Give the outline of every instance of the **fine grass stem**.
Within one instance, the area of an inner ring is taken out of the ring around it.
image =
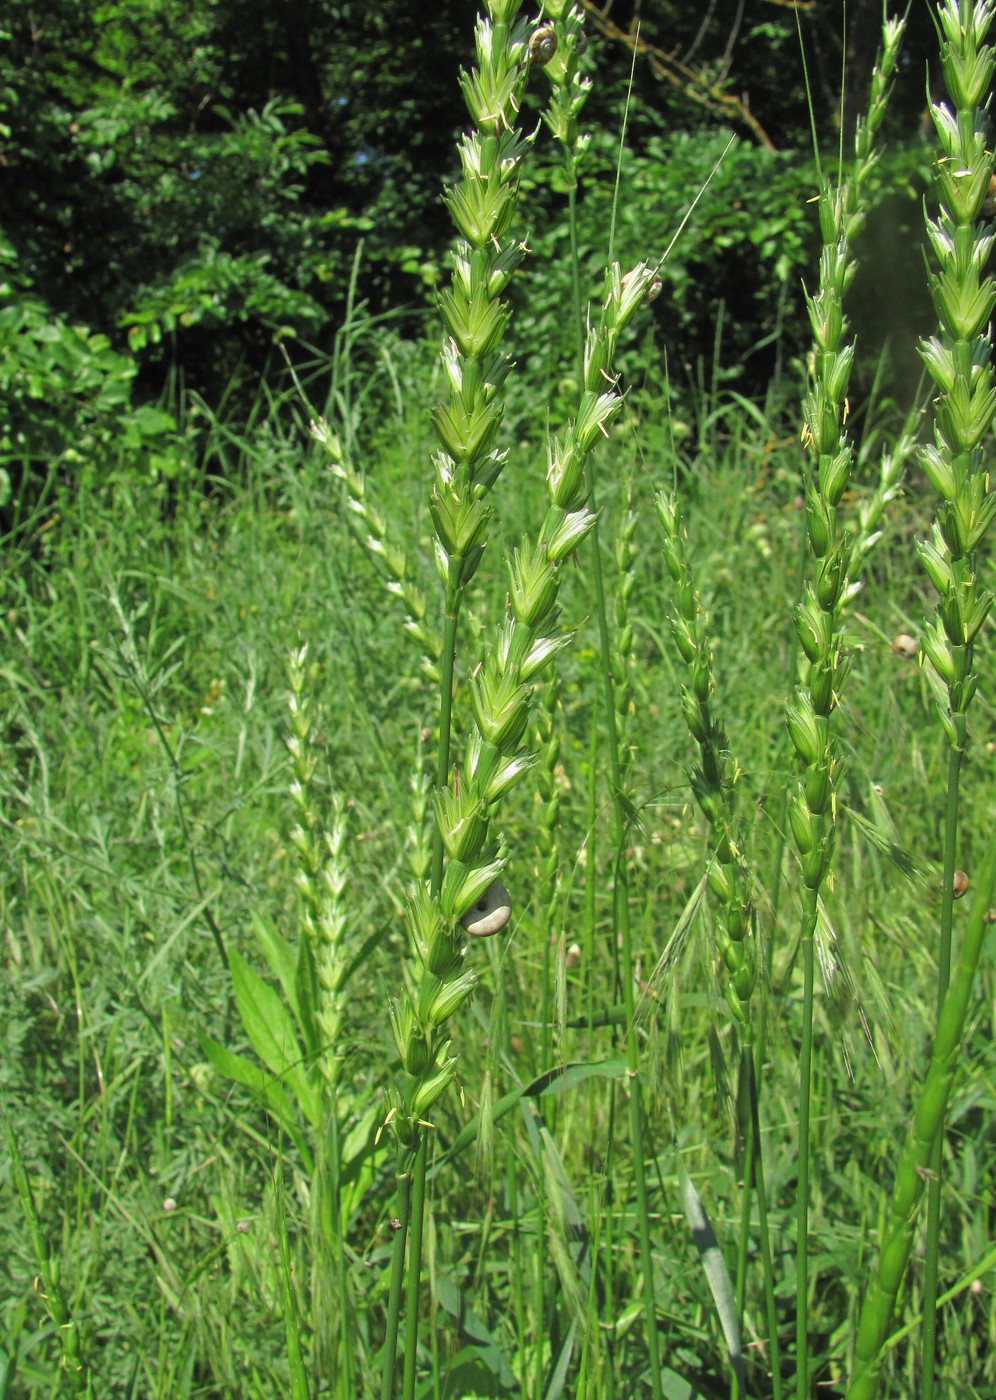
[[[522,245],[506,238],[516,204],[519,166],[527,143],[515,124],[530,65],[528,27],[516,23],[518,0],[493,0],[476,28],[477,68],[461,82],[474,127],[461,141],[462,178],[446,198],[460,235],[451,287],[439,300],[449,338],[442,355],[450,390],[449,403],[437,407],[432,418],[440,444],[430,508],[436,532],[436,556],[445,594],[436,772],[436,795],[448,793],[458,619],[464,594],[480,563],[491,509],[485,498],[504,467],[507,455],[494,447],[501,419],[500,390],[510,363],[499,347],[509,315],[500,298],[523,255]],[[493,849],[482,857],[488,822],[471,816],[485,794],[471,791],[474,802],[460,812],[455,780],[450,809],[450,854],[466,878],[450,882],[445,912],[441,904],[444,869],[444,806],[438,807],[429,880],[410,907],[409,924],[423,967],[421,996],[391,1003],[391,1022],[408,1083],[403,1098],[395,1098],[391,1112],[399,1144],[409,1159],[398,1175],[412,1174],[410,1209],[400,1231],[408,1246],[404,1387],[405,1400],[412,1400],[415,1384],[427,1151],[425,1115],[454,1077],[456,1062],[438,1028],[472,992],[476,975],[463,973],[463,952],[456,940],[455,925],[493,886],[502,863]],[[396,1359],[388,1346],[384,1358],[385,1390]],[[462,858],[483,857],[476,872]]]
[[[627,1034],[626,1049],[629,1077],[630,1128],[643,1286],[645,1325],[651,1388],[655,1400],[662,1400],[655,1280],[650,1238],[649,1205],[646,1176],[644,1111],[635,1020],[634,963],[626,848],[628,823],[621,736],[617,717],[627,704],[616,688],[625,686],[626,659],[610,635],[607,600],[598,523],[598,489],[593,458],[588,458],[585,470],[586,503],[593,516],[590,550],[592,585],[598,631],[612,803],[613,888],[612,892],[614,957],[621,954],[621,974]],[[562,147],[568,194],[574,315],[578,344],[578,369],[584,396],[597,398],[604,386],[600,381],[607,367],[600,364],[593,375],[587,357],[581,312],[576,197],[579,165],[589,140],[578,132],[578,117],[591,84],[579,76],[578,60],[583,34],[583,13],[580,6],[559,2],[543,6],[556,19],[557,53],[547,68],[555,89],[545,118]],[[623,628],[617,643],[627,634]]]
[[[837,835],[837,794],[842,774],[838,740],[831,727],[849,665],[838,620],[852,561],[853,537],[839,519],[839,508],[850,481],[854,451],[845,429],[848,388],[855,348],[845,340],[844,297],[853,279],[852,241],[863,220],[862,187],[875,159],[873,140],[883,117],[903,30],[902,22],[886,21],[866,121],[857,127],[854,171],[849,179],[820,178],[819,213],[822,242],[818,291],[805,298],[815,345],[809,363],[809,387],[805,398],[803,438],[813,461],[805,486],[807,534],[815,570],[796,613],[796,631],[807,662],[807,677],[786,714],[800,774],[789,807],[789,819],[800,862],[802,882],[801,944],[803,972],[797,1151],[796,1254],[796,1400],[809,1400],[809,1227],[811,1151],[810,1138],[814,1043],[815,941],[822,890],[832,868]]]
[[[62,1369],[71,1392],[87,1400],[93,1400],[94,1392],[91,1374],[85,1357],[79,1324],[68,1305],[63,1285],[60,1261],[51,1251],[42,1228],[29,1178],[21,1157],[12,1129],[8,1126],[6,1132],[7,1148],[22,1212],[43,1285],[42,1299],[57,1330],[62,1354]]]
[[[710,894],[722,912],[716,940],[727,975],[726,998],[741,1039],[739,1075],[746,1079],[747,1107],[744,1191],[737,1259],[736,1314],[742,1324],[746,1283],[746,1266],[751,1198],[756,1191],[760,1226],[773,1396],[778,1400],[781,1394],[780,1356],[774,1292],[775,1281],[767,1222],[767,1207],[754,1060],[754,1020],[752,1000],[758,977],[757,917],[736,791],[740,770],[736,760],[730,761],[727,737],[711,709],[715,685],[708,621],[695,588],[676,494],[660,491],[654,500],[662,530],[665,564],[675,591],[676,605],[670,616],[672,635],[689,680],[681,686],[681,709],[687,727],[698,748],[700,762],[691,775],[691,788],[708,824],[713,854],[706,872]],[[742,1394],[740,1371],[733,1368],[733,1397]]]
[[[913,1244],[919,1203],[932,1176],[931,1165],[961,1054],[961,1044],[996,882],[996,839],[990,837],[973,900],[973,905],[960,942],[954,973],[944,998],[929,1065],[896,1174],[893,1192],[881,1233],[879,1260],[866,1288],[857,1330],[854,1360],[846,1400],[875,1400],[880,1388],[882,1367],[896,1300]]]
[[[943,886],[938,959],[937,1025],[939,1034],[950,973],[958,834],[960,778],[968,733],[968,711],[979,684],[973,668],[974,644],[993,603],[993,594],[979,586],[977,559],[996,512],[984,445],[996,412],[989,321],[996,298],[996,282],[985,273],[993,242],[993,227],[983,221],[983,207],[993,175],[993,154],[986,146],[986,100],[996,63],[996,50],[985,41],[995,13],[987,0],[948,0],[936,10],[942,69],[951,105],[932,102],[930,110],[941,152],[937,168],[938,218],[927,222],[927,233],[941,271],[930,279],[941,331],[920,346],[923,359],[937,386],[934,445],[921,448],[920,463],[942,501],[931,541],[918,544],[919,559],[940,596],[935,619],[923,632],[923,648],[939,683],[938,711],[949,749],[944,824]],[[934,1394],[943,1134],[939,1123],[930,1161],[923,1307],[922,1400],[932,1400]]]

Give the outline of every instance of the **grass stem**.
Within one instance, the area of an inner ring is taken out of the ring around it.
[[[796,1400],[810,1400],[808,1346],[809,1291],[810,1285],[808,1251],[809,1221],[810,1120],[813,1047],[814,958],[814,938],[817,896],[815,891],[808,891],[810,908],[806,912],[801,945],[803,961],[803,1019],[799,1066],[799,1111],[797,1141],[796,1260]]]
[[[600,647],[600,664],[605,704],[612,801],[612,843],[614,854],[614,885],[613,892],[614,932],[620,949],[623,1003],[627,1030],[626,1049],[629,1080],[630,1124],[641,1264],[644,1286],[644,1318],[653,1400],[662,1400],[653,1261],[650,1239],[644,1148],[644,1122],[635,1018],[634,970],[626,854],[626,814],[622,781],[622,767],[615,706],[611,646],[597,522],[592,532],[591,558],[594,595]],[[588,479],[588,507],[597,518],[598,512],[594,474],[589,462]]]
[[[921,1400],[934,1400],[937,1315],[936,1304],[939,1281],[940,1225],[944,1137],[943,1117],[932,1151],[928,1186],[924,1266]],[[941,914],[938,951],[938,990],[936,1015],[939,1026],[950,979],[960,781],[963,752],[961,746],[949,747],[945,807]]]
[[[398,1214],[392,1222],[394,1233],[387,1314],[387,1321],[382,1370],[381,1400],[393,1400],[397,1365],[398,1335],[405,1273],[404,1266],[409,1226],[412,1180],[409,1160],[404,1150],[399,1148],[397,1174],[397,1204]]]
[[[408,1225],[408,1261],[406,1289],[404,1374],[403,1379],[403,1400],[414,1400],[416,1383],[421,1272],[425,1210],[428,1137],[423,1130],[412,1169],[410,1213]]]

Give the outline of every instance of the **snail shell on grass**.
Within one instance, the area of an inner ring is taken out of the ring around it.
[[[510,895],[504,884],[499,880],[494,880],[485,892],[463,917],[461,921],[463,928],[471,935],[477,937],[491,936],[501,932],[508,925],[511,914]]]
[[[556,52],[558,43],[555,27],[548,23],[535,30],[528,40],[527,47],[528,62],[531,67],[544,66],[552,59]]]

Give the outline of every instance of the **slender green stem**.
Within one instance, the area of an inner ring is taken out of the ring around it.
[[[644,1149],[644,1130],[635,1021],[635,1003],[633,987],[633,959],[626,857],[626,818],[620,750],[612,672],[608,615],[601,557],[594,469],[590,457],[586,465],[587,502],[596,522],[592,531],[591,557],[606,716],[612,799],[612,842],[614,854],[614,947],[621,951],[623,995],[627,1033],[627,1064],[630,1081],[630,1115],[634,1176],[639,1224],[641,1264],[644,1280],[644,1311],[653,1400],[662,1400],[653,1262],[650,1241]]]
[[[528,1393],[526,1381],[527,1332],[526,1311],[523,1286],[523,1259],[521,1219],[518,1192],[515,1150],[510,1140],[506,1140],[506,1204],[512,1227],[512,1254],[514,1273],[514,1295],[517,1353],[522,1365],[520,1389],[522,1400],[526,1400]]]
[[[950,745],[945,819],[944,888],[938,960],[938,1035],[949,981],[960,766],[967,733],[967,714],[979,680],[973,673],[973,644],[993,603],[992,594],[980,589],[975,560],[994,519],[986,441],[994,418],[990,319],[996,286],[986,272],[993,232],[985,217],[984,195],[993,177],[993,154],[988,132],[988,96],[996,54],[986,40],[994,18],[993,6],[984,0],[939,0],[935,15],[943,76],[950,103],[930,105],[941,155],[936,167],[937,219],[927,221],[927,230],[940,271],[930,279],[940,332],[922,343],[921,356],[941,392],[935,402],[934,444],[919,453],[929,479],[942,500],[930,541],[918,542],[919,558],[940,596],[934,621],[924,629],[921,645],[948,694],[940,717]],[[942,1118],[931,1149],[924,1287],[921,1400],[933,1400],[935,1387],[936,1321],[943,1131]]]
[[[799,1121],[797,1139],[798,1163],[797,1185],[796,1240],[796,1400],[810,1400],[808,1376],[808,1314],[809,1278],[808,1255],[811,1081],[812,1071],[814,978],[814,936],[817,913],[817,891],[807,891],[807,905],[802,940],[804,982],[803,993],[803,1022],[800,1052],[800,1071]]]
[[[932,1050],[931,1060],[897,1170],[888,1213],[881,1232],[878,1264],[867,1285],[857,1329],[854,1360],[846,1400],[874,1400],[878,1396],[883,1362],[897,1297],[907,1265],[936,1138],[941,1127],[957,1069],[962,1060],[962,1042],[996,879],[996,838],[990,838],[969,918],[959,943],[957,963],[944,1002]]]
[[[310,1393],[301,1345],[298,1306],[293,1287],[293,1268],[290,1253],[290,1244],[285,1215],[283,1182],[278,1172],[274,1172],[276,1206],[276,1220],[279,1250],[281,1289],[288,1363],[291,1380],[291,1400],[309,1400]]]
[[[644,1129],[635,1021],[635,1002],[633,986],[633,958],[625,845],[626,839],[626,818],[611,665],[611,649],[605,591],[599,543],[599,530],[597,522],[592,532],[592,567],[608,734],[608,748],[613,801],[612,840],[615,854],[614,901],[617,941],[620,946],[623,1000],[627,1030],[627,1065],[630,1082],[630,1109],[634,1178],[639,1225],[641,1265],[644,1278],[644,1312],[653,1400],[662,1400],[655,1290],[649,1228],[644,1148]],[[588,506],[597,519],[598,512],[593,468],[588,460]]]
[[[443,647],[440,663],[441,668],[439,730],[435,783],[436,788],[445,788],[449,781],[452,737],[452,711],[457,637],[461,595],[455,592],[453,596],[448,596],[444,624]],[[433,823],[431,884],[432,894],[438,894],[442,882],[444,853],[442,834],[438,823]]]
[[[921,1400],[933,1400],[936,1347],[936,1301],[938,1292],[940,1219],[944,1135],[942,1118],[932,1152],[927,1197],[927,1213],[923,1291],[922,1371]],[[950,979],[951,952],[960,778],[963,751],[959,745],[949,748],[944,836],[942,901],[938,959],[938,984],[937,1019],[939,1024]]]
[[[587,1028],[586,1054],[591,1061],[597,1057],[594,1035],[596,1011],[596,980],[594,974],[596,964],[597,876],[596,870],[597,840],[596,823],[598,791],[597,759],[598,743],[597,698],[593,709],[589,756],[589,773],[586,816],[584,927],[584,966],[590,971],[586,981],[585,1021]],[[595,1142],[596,1112],[597,1105],[595,1085],[592,1080],[588,1095],[589,1113],[589,1143]]]
[[[533,1285],[533,1350],[534,1394],[539,1395],[543,1394],[547,1331],[545,1323],[545,1253],[546,1231],[546,1205],[543,1184],[542,1146],[537,1147],[536,1221],[536,1252]]]
[[[339,1317],[340,1391],[345,1400],[350,1400],[354,1392],[353,1385],[354,1367],[353,1338],[345,1246],[343,1235],[340,1158],[338,1085],[333,1085],[331,1097],[330,1127],[331,1131],[330,1204],[333,1221],[333,1237],[330,1243],[335,1250]]]
[[[569,180],[568,191],[568,221],[571,253],[572,293],[576,340],[576,362],[580,385],[583,379],[585,332],[584,321],[584,304],[582,296],[580,273],[580,255],[576,205],[577,178],[572,157],[569,152],[565,159],[565,172]]]
[[[402,1222],[402,1265],[404,1258],[404,1245],[407,1244],[407,1277],[404,1376],[404,1398],[408,1400],[414,1395],[419,1317],[418,1309],[426,1184],[427,1144],[426,1129],[420,1128],[420,1141],[410,1169],[400,1180],[403,1187],[410,1194],[407,1217],[399,1215]],[[457,632],[461,595],[455,592],[447,597],[441,666],[439,733],[436,770],[436,787],[446,787],[449,778],[452,726],[452,708]],[[438,894],[442,882],[444,851],[441,831],[438,823],[433,824],[431,887],[433,894]]]
[[[764,1278],[764,1290],[768,1331],[772,1390],[772,1400],[781,1400],[782,1394],[781,1363],[777,1313],[774,1287],[775,1281],[767,1212],[767,1200],[760,1126],[757,1082],[751,1048],[747,1046],[751,1127],[754,1144],[754,1184],[758,1208],[758,1220]]]
[[[751,1215],[751,1202],[754,1168],[754,1153],[755,1145],[752,1125],[748,1119],[744,1133],[745,1140],[743,1182],[741,1202],[741,1213],[737,1255],[736,1290],[736,1308],[738,1321],[742,1330],[745,1301],[748,1243]],[[736,1400],[740,1393],[738,1379],[734,1371],[731,1393]],[[745,1067],[745,1058],[750,1049],[745,1045],[741,1047],[741,1075]]]
[[[605,1372],[605,1400],[611,1400],[614,1394],[617,1335],[614,1329],[614,1322],[617,1315],[615,1304],[615,1251],[614,1218],[612,1210],[606,1210],[604,1228],[605,1242],[603,1254],[605,1277],[605,1295],[613,1324],[613,1329],[608,1332],[609,1363]],[[610,1183],[615,1180],[614,1170],[616,1110],[617,1099],[616,1086],[614,1081],[610,1087],[606,1134],[608,1145],[605,1166],[605,1180]]]
[[[586,1054],[590,1062],[598,1057],[595,1042],[596,1018],[596,980],[593,973],[596,966],[597,874],[596,858],[598,783],[597,760],[599,742],[597,695],[593,707],[589,762],[586,831],[584,961],[588,969],[585,1020],[587,1031]],[[615,1318],[613,1256],[613,1213],[607,1209],[602,1219],[598,1192],[592,1192],[592,1209],[594,1217],[592,1261],[592,1301],[590,1305],[594,1320],[597,1309],[597,1296],[594,1290],[601,1267],[604,1279],[603,1295],[608,1318]],[[600,1400],[615,1400],[615,1358],[614,1331],[605,1333],[604,1345],[607,1355],[599,1373]],[[612,1180],[612,1161],[615,1139],[615,1084],[610,1085],[606,1134],[607,1159],[602,1165],[604,1180]],[[591,1082],[588,1094],[588,1143],[597,1142],[597,1103],[595,1081]]]
[[[590,457],[584,466],[588,507],[596,519],[592,531],[591,557],[608,730],[608,743],[613,804],[612,839],[615,856],[614,875],[614,944],[621,942],[623,990],[627,1029],[627,1059],[630,1082],[630,1117],[644,1290],[647,1340],[653,1400],[662,1400],[654,1280],[650,1240],[644,1155],[644,1130],[637,1041],[634,1024],[633,963],[628,884],[625,851],[626,827],[621,756],[612,673],[611,643],[600,546],[594,469]],[[562,133],[565,172],[567,177],[573,297],[579,383],[585,383],[585,337],[580,278],[580,263],[576,203],[577,169],[574,150]]]
[[[551,935],[550,923],[544,919],[541,928],[543,939],[543,956],[540,1019],[540,1060],[536,1068],[543,1073],[551,1067],[553,1051],[552,996],[552,986],[554,975],[553,961],[557,955],[557,947]],[[542,907],[545,914],[548,906],[544,900]]]
[[[751,1219],[751,1203],[756,1194],[763,1270],[765,1303],[768,1328],[773,1400],[781,1400],[780,1350],[778,1340],[773,1271],[767,1215],[766,1192],[758,1104],[757,1082],[754,1061],[754,1049],[748,1029],[741,1052],[743,1069],[747,1077],[748,1119],[745,1130],[746,1143],[742,1208],[737,1264],[737,1285],[736,1294],[737,1314],[742,1331],[746,1290],[747,1250]],[[735,1370],[731,1382],[731,1396],[736,1400],[740,1396],[739,1381]]]
[[[408,1231],[412,1182],[408,1154],[400,1149],[398,1154],[397,1187],[398,1216],[392,1224],[395,1232],[393,1244],[386,1334],[383,1358],[381,1400],[393,1400],[396,1373],[397,1345],[404,1275],[404,1265]]]
[[[408,1260],[406,1298],[406,1323],[403,1392],[403,1400],[414,1400],[417,1365],[417,1349],[421,1271],[425,1208],[428,1138],[423,1130],[412,1171],[412,1185],[408,1234]]]
[[[87,1400],[93,1400],[92,1380],[83,1353],[82,1340],[78,1323],[68,1307],[62,1285],[58,1258],[51,1255],[41,1224],[29,1178],[19,1152],[13,1130],[8,1126],[6,1130],[7,1149],[28,1235],[40,1273],[39,1295],[56,1328],[62,1352],[62,1368],[68,1389]]]

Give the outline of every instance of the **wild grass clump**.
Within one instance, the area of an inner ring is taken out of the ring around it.
[[[225,467],[211,490],[177,491],[124,473],[62,497],[38,534],[10,543],[4,582],[3,904],[7,955],[0,990],[9,1191],[0,1204],[12,1285],[4,1299],[3,1393],[181,1396],[752,1396],[992,1394],[996,1381],[987,1141],[993,1110],[991,746],[977,740],[993,710],[985,545],[992,518],[989,226],[984,96],[993,72],[989,4],[947,0],[937,13],[950,103],[936,102],[939,207],[927,226],[940,331],[920,348],[936,387],[933,441],[918,428],[924,405],[855,411],[848,305],[865,201],[903,30],[889,21],[854,153],[826,163],[814,200],[823,251],[806,296],[813,344],[794,407],[705,394],[687,434],[630,403],[617,366],[669,323],[656,246],[622,269],[606,229],[604,278],[585,286],[576,219],[589,74],[581,6],[549,2],[534,22],[515,0],[489,0],[463,87],[470,120],[447,201],[456,230],[451,280],[439,296],[442,347],[396,347],[353,300],[331,356],[260,399],[245,436],[200,404],[208,452]],[[522,178],[544,133],[522,126],[523,94],[540,76],[567,204],[576,366],[510,435],[504,407],[516,366],[509,289],[528,252]]]

